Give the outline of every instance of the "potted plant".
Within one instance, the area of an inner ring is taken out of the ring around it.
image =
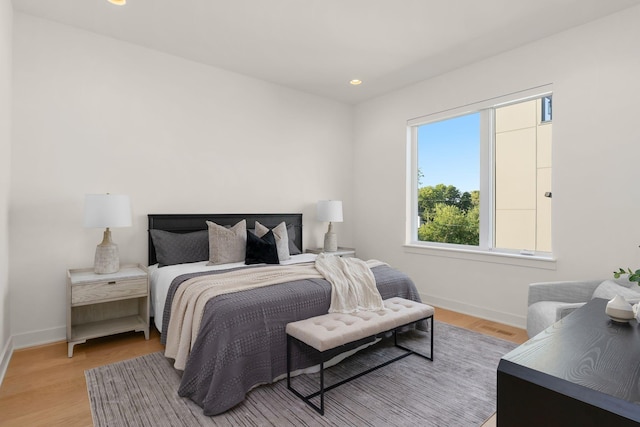
[[[618,279],[620,276],[628,274],[629,275],[628,280],[632,282],[637,282],[639,286],[640,284],[640,269],[635,270],[635,272],[633,271],[629,268],[627,268],[626,272],[624,268],[620,268],[618,272],[614,271],[614,278]]]

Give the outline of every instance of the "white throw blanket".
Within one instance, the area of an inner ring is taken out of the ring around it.
[[[359,311],[379,311],[384,309],[382,298],[376,286],[375,278],[370,268],[377,265],[383,265],[383,263],[373,260],[365,262],[357,258],[341,257],[330,255],[321,254],[316,258],[315,267],[332,286],[330,313],[351,313]]]
[[[340,312],[351,312],[359,310],[383,310],[382,300],[376,286],[374,277],[369,266],[384,265],[378,261],[364,261],[354,258],[342,258],[334,256],[325,256],[321,254],[317,258],[315,267],[312,263],[282,266],[278,265],[244,269],[218,274],[195,277],[182,283],[175,292],[172,303],[171,314],[167,330],[165,356],[175,359],[174,365],[176,369],[184,370],[191,350],[196,341],[205,306],[210,299],[220,295],[298,280],[317,278],[325,278],[332,284],[332,300],[330,310],[350,310]]]

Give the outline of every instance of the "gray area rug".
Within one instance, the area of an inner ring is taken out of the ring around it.
[[[189,400],[176,395],[180,376],[160,352],[85,371],[93,419],[96,426],[389,426],[479,426],[496,411],[496,372],[499,359],[517,345],[512,343],[435,321],[434,362],[412,355],[325,393],[325,416],[321,416],[287,389],[285,380],[255,388],[242,403],[225,413],[214,417],[204,416],[200,407]],[[325,372],[325,384],[329,385],[398,354],[398,350],[387,340],[359,352]],[[428,340],[423,332],[412,331],[404,334],[402,343],[428,354]],[[298,389],[318,390],[318,374],[295,376],[292,384]]]

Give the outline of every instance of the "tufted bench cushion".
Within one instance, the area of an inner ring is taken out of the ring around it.
[[[434,315],[434,308],[428,305],[397,297],[383,300],[385,309],[377,312],[368,311],[356,312],[351,314],[337,313],[330,313],[287,324],[285,332],[321,352],[383,332],[426,318]]]

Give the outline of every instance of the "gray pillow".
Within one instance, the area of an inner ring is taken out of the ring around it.
[[[621,296],[628,300],[632,299],[636,299],[640,298],[640,287],[636,286],[628,287],[619,284],[612,280],[605,280],[596,288],[591,298],[601,298],[609,300],[613,298],[617,295]]]
[[[287,231],[289,243],[289,254],[292,255],[297,255],[302,253],[300,247],[299,249],[295,243],[296,235],[296,230],[293,225],[287,225]]]
[[[247,237],[246,220],[242,220],[229,229],[210,221],[205,221],[208,226],[209,244],[209,265],[213,265],[230,263],[244,261],[246,253],[246,241]]]
[[[209,260],[208,232],[205,230],[187,233],[175,233],[162,230],[151,229],[150,232],[155,250],[156,254],[156,258],[160,267],[177,264],[204,261]]]

